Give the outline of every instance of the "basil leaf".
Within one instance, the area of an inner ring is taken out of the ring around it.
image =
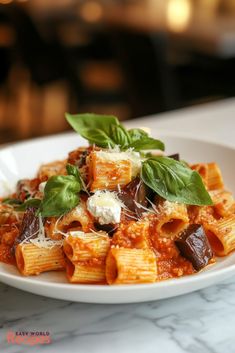
[[[100,115],[91,113],[77,114],[73,114],[65,113],[66,118],[68,122],[74,129],[76,131],[83,136],[83,132],[85,131],[85,133],[90,129],[100,129],[108,134],[111,126],[114,125],[118,126],[120,124],[118,120],[115,116],[107,115]]]
[[[150,152],[142,152],[141,150],[140,155],[143,159],[151,158],[149,157],[154,157],[154,154]]]
[[[119,122],[117,118],[113,116],[106,115],[88,114],[90,113],[73,115],[66,113],[65,115],[68,122],[74,129],[77,132],[83,137],[88,140],[91,145],[93,143],[103,148],[115,147],[115,145],[119,145],[122,150],[132,148],[137,151],[149,149],[157,149],[164,150],[164,144],[160,141],[150,137],[148,135],[146,132],[140,129],[130,129],[128,132],[123,125]]]
[[[4,204],[6,204],[13,205],[13,206],[22,204],[22,201],[18,199],[10,198],[5,198],[7,199],[3,199],[2,202]]]
[[[82,190],[89,194],[87,187],[81,175],[78,167],[71,164],[67,164],[66,167],[66,168],[68,175],[72,175],[80,182],[81,190]]]
[[[145,137],[148,137],[148,135],[144,130],[136,128],[128,130],[129,135],[131,139],[132,143]]]
[[[80,173],[78,167],[69,163],[69,164],[66,165],[66,168],[68,175],[72,175],[79,180],[81,176],[80,177]]]
[[[47,182],[44,191],[44,197],[40,209],[41,215],[44,217],[59,216],[66,213],[78,205],[79,201],[79,197],[78,193],[79,193],[81,189],[81,185],[78,179],[73,175],[67,175],[65,176],[52,176]]]
[[[66,119],[74,129],[76,131],[90,142],[104,148],[115,147],[116,144],[123,148],[127,147],[129,142],[129,135],[126,129],[121,125],[116,117],[107,115],[87,114],[79,114],[73,115],[66,113]]]
[[[21,212],[21,211],[25,211],[28,207],[32,207],[39,208],[41,204],[41,200],[36,198],[31,198],[33,199],[29,199],[25,201],[25,202],[20,205],[15,206],[15,210]]]
[[[187,167],[183,164],[171,158],[159,156],[157,157],[152,157],[142,163],[141,177],[145,184],[155,191],[160,196],[170,201],[192,205],[212,205],[213,203],[207,191],[199,174]]]
[[[111,135],[113,140],[115,144],[115,145],[119,145],[122,149],[128,148],[130,143],[130,137],[128,131],[121,125],[115,126],[117,125],[113,125],[111,128]]]
[[[73,128],[77,132],[91,143],[95,143],[96,145],[104,148],[107,147],[114,147],[115,143],[111,137],[111,130],[112,126],[119,126],[120,124],[117,118],[113,116],[107,115],[100,115],[87,113],[83,114],[77,114],[73,115],[66,113],[65,115],[68,122]]]
[[[89,129],[86,136],[90,144],[95,144],[100,147],[105,148],[112,148],[115,146],[115,142],[103,131],[100,129]]]
[[[140,129],[131,129],[128,131],[131,139],[131,142],[129,146],[130,147],[134,148],[137,151],[152,149],[159,149],[164,151],[165,148],[164,143],[149,136],[144,130]]]
[[[147,136],[145,137],[144,137],[139,140],[133,141],[135,142],[130,143],[129,147],[135,148],[133,149],[137,151],[145,150],[158,149],[164,151],[165,148],[164,143],[159,140]]]

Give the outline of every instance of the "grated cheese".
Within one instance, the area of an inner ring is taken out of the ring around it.
[[[165,200],[162,207],[163,211],[167,214],[171,214],[175,209],[175,205],[176,203],[168,201],[169,200]]]
[[[133,177],[137,175],[140,171],[141,167],[141,157],[139,152],[134,152],[133,149],[128,149],[127,151],[123,152],[117,152],[117,148],[113,148],[115,149],[110,149],[107,151],[97,151],[96,154],[98,158],[104,161],[112,162],[116,162],[120,161],[127,160],[131,162],[132,171],[132,175]]]
[[[36,234],[31,235],[28,239],[25,240],[28,240],[33,244],[38,247],[45,248],[51,248],[55,246],[62,246],[63,244],[63,240],[53,240],[45,236],[45,231],[41,215],[39,215],[39,230],[37,233],[37,238],[29,239],[30,238]]]

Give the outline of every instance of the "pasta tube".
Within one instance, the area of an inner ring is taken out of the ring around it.
[[[222,176],[221,171],[217,163],[199,163],[197,164],[191,165],[192,169],[197,171],[201,176],[202,178],[204,183],[208,190],[212,190],[221,189],[224,187],[224,184]]]
[[[187,226],[189,222],[189,219],[186,206],[183,204],[174,203],[166,200],[160,199],[157,204],[156,209],[157,215],[158,213],[156,224],[156,230],[158,235],[162,237],[173,238]]]
[[[208,163],[208,169],[207,182],[207,186],[208,190],[224,189],[224,184],[222,176],[221,171],[217,163]]]
[[[111,158],[114,157],[114,153],[107,153],[95,151],[91,153],[89,161],[89,174],[91,178],[91,183],[90,188],[92,192],[99,190],[113,190],[117,189],[117,185],[122,186],[127,184],[131,181],[132,173],[132,165],[130,160],[118,159],[116,160]]]
[[[203,225],[207,236],[215,255],[220,256],[224,256],[228,254],[235,249],[235,215],[230,216],[225,218],[222,218],[216,222],[217,221],[211,222],[204,222]]]
[[[206,186],[207,186],[208,174],[208,164],[206,163],[197,163],[199,164],[195,164],[190,166],[191,168],[192,169],[198,172],[200,175],[205,185]]]
[[[235,213],[235,202],[232,193],[228,191],[224,190],[215,190],[210,192],[210,195],[213,201],[214,205],[215,212],[216,212],[218,216],[222,217],[226,217]]]
[[[157,268],[156,259],[155,255],[153,251],[149,249],[137,249],[112,247],[114,248],[111,248],[107,257],[106,264],[106,277],[108,284],[131,284],[142,283],[155,282],[157,277]]]
[[[197,224],[201,224],[209,219],[210,219],[213,221],[216,219],[215,214],[214,207],[212,206],[188,206],[188,210],[189,222],[192,223]]]
[[[48,237],[54,240],[62,239],[61,233],[66,233],[73,230],[80,230],[84,232],[89,232],[93,227],[93,220],[91,216],[87,210],[86,203],[81,200],[78,206],[73,209],[62,217],[62,218],[58,220],[53,217],[47,220],[45,227],[46,233]]]
[[[30,243],[20,244],[16,247],[15,257],[16,255],[16,263],[19,270],[22,274],[26,276],[33,275],[37,275],[43,272],[55,270],[61,270],[65,268],[65,262],[64,255],[63,251],[61,247],[57,245],[51,248],[42,248]]]
[[[91,216],[87,210],[86,204],[85,202],[81,200],[78,206],[73,209],[63,217],[59,223],[59,227],[68,229],[73,227],[73,224],[76,228],[76,222],[81,225],[81,227],[84,232],[88,232],[93,226],[93,221]]]
[[[121,224],[116,232],[113,237],[112,244],[127,248],[135,248],[140,249],[149,248],[150,244],[149,235],[149,231],[150,223],[148,219],[144,219],[142,220],[137,221],[139,222],[131,221],[130,223],[126,224]]]
[[[103,283],[106,281],[105,274],[105,263],[101,262],[102,263],[96,263],[82,262],[72,263],[71,261],[67,260],[66,271],[68,280],[72,283],[82,283],[86,284]]]
[[[66,169],[67,159],[65,160],[52,162],[47,164],[43,164],[39,169],[38,174],[38,178],[42,180],[46,180],[55,175],[63,175],[67,174]]]
[[[110,246],[110,240],[107,233],[103,232],[98,233],[92,233],[74,232],[75,236],[69,235],[64,241],[63,248],[66,255],[72,262],[83,261],[90,260],[94,258],[102,258],[104,259],[107,255],[108,250]]]

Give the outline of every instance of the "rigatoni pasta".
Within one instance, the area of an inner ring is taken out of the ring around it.
[[[207,163],[199,163],[191,165],[191,168],[199,173],[203,181],[206,186],[208,185],[208,172],[209,174],[208,170],[209,168]]]
[[[103,232],[95,233],[72,232],[72,233],[68,235],[64,241],[63,247],[67,260],[66,271],[68,280],[72,283],[100,283],[105,281],[105,261],[108,251],[110,247],[110,240],[107,233]]]
[[[114,247],[111,248],[107,258],[106,265],[106,277],[108,284],[135,284],[142,283],[155,282],[157,277],[157,266],[156,257],[153,251],[149,249],[137,249]]]
[[[189,221],[187,210],[186,206],[182,204],[170,202],[162,199],[158,199],[157,204],[155,209],[158,216],[156,220],[156,230],[158,235],[162,237],[170,237],[174,238],[174,236],[180,232],[188,225]]]
[[[62,217],[63,218],[59,219],[54,230],[54,232],[59,231],[63,231],[61,232],[68,231],[66,232],[73,230],[81,230],[84,232],[89,232],[90,228],[91,230],[93,226],[93,220],[91,216],[87,210],[86,204],[82,199],[80,203],[80,204]]]
[[[132,174],[132,170],[131,161],[126,159],[122,159],[122,155],[117,157],[114,153],[104,154],[100,152],[95,151],[91,153],[89,160],[90,177],[91,177],[90,184],[91,182],[90,188],[92,192],[99,190],[116,190],[118,185],[121,186],[128,184],[131,180]]]
[[[72,232],[76,234],[69,234],[64,241],[63,248],[65,253],[67,257],[71,262],[84,261],[95,259],[105,259],[107,255],[108,250],[110,246],[110,239],[107,233],[103,232],[98,233],[94,233]]]
[[[50,271],[59,270],[63,270],[65,267],[65,261],[64,254],[60,246],[55,246],[51,248],[42,248],[30,243],[25,244],[19,244],[16,248],[16,260],[17,266],[19,270],[22,274],[26,276],[33,275],[37,275],[43,272]]]
[[[81,147],[69,153],[66,159],[45,164],[40,167],[35,179],[22,179],[17,185],[15,192],[6,199],[0,199],[0,261],[15,263],[20,273],[25,276],[37,275],[43,272],[61,270],[71,284],[99,284],[120,285],[150,283],[192,274],[217,261],[215,256],[225,256],[235,250],[235,202],[232,194],[225,189],[221,171],[217,163],[213,162],[190,165],[180,160],[179,154],[169,156],[163,155],[164,144],[141,129],[137,128],[127,130],[115,117],[87,114],[72,116],[67,114],[68,121],[89,143],[89,147]]]
[[[208,190],[213,190],[222,189],[224,188],[224,184],[221,171],[217,163],[208,163],[208,167],[207,184]]]
[[[219,217],[226,217],[231,215],[235,213],[235,202],[232,193],[228,191],[221,189],[217,190],[215,190],[210,192],[211,197],[214,203],[214,206],[213,206],[216,212]]]
[[[149,248],[150,246],[150,236],[149,234],[150,220],[147,218],[144,219],[137,222],[133,221],[131,221],[126,224],[121,224],[119,228],[113,237],[112,243],[121,247],[132,248],[142,249]]]
[[[69,282],[73,283],[94,284],[101,283],[105,283],[106,281],[105,270],[105,263],[100,261],[101,262],[72,262],[68,260],[67,259],[66,271]]]
[[[201,163],[195,164],[191,166],[192,169],[197,171],[201,176],[208,190],[215,190],[222,189],[224,188],[224,184],[221,171],[218,165],[219,164],[212,162],[214,163]]]
[[[209,241],[215,254],[218,256],[224,256],[228,255],[231,251],[235,250],[235,215],[230,216],[222,218],[220,220],[212,222],[212,221],[206,222],[208,221],[204,221],[204,227]]]
[[[66,168],[67,160],[63,160],[61,161],[57,161],[45,164],[40,167],[38,173],[38,178],[43,181],[46,180],[55,175],[65,175],[66,173]]]

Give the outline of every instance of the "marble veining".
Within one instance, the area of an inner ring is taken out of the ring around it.
[[[63,352],[117,353],[121,352],[126,353],[139,352],[154,353],[160,351],[166,353],[182,353],[186,352],[199,353],[216,353],[235,352],[235,294],[235,277],[215,286],[183,296],[164,300],[146,303],[121,305],[106,305],[84,304],[55,300],[38,296],[15,289],[1,283],[0,288],[0,352],[11,353],[46,352],[46,353]],[[52,343],[44,346],[8,345],[5,334],[10,330],[15,331],[50,331]]]
[[[122,305],[102,305],[74,303],[46,298],[27,293],[0,283],[0,353],[27,353],[31,352],[54,353],[150,353],[235,353],[235,276],[228,280],[206,289],[182,296],[154,302]],[[202,134],[210,139],[235,145],[234,134],[235,123],[234,119],[235,109],[235,99],[212,105],[166,114],[166,119],[160,118],[156,120],[153,117],[138,121],[139,126],[153,125],[163,128],[192,133],[201,133],[201,120],[204,127]],[[9,330],[14,331],[49,331],[52,339],[52,344],[34,346],[11,344],[7,344],[6,335]],[[129,124],[136,126],[137,122],[133,121]]]

